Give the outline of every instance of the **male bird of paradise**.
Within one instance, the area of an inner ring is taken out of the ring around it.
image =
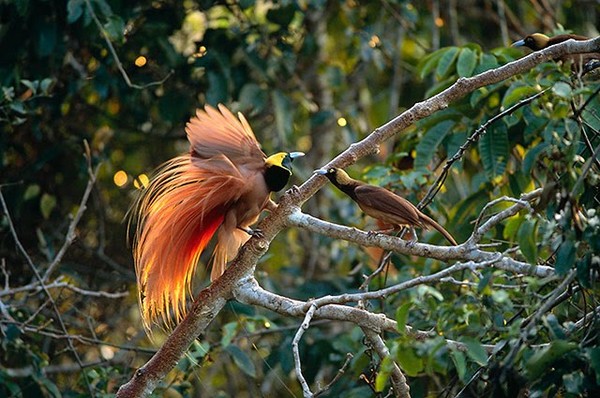
[[[261,212],[270,203],[270,192],[279,191],[287,184],[291,175],[291,162],[302,152],[280,152],[268,157],[262,151],[249,124],[241,113],[236,116],[220,103],[216,109],[208,105],[187,123],[186,130],[191,152],[172,159],[162,166],[137,203],[135,217],[137,224],[133,248],[142,317],[146,328],[159,318],[167,325],[172,325],[172,319],[178,322],[186,313],[186,300],[199,258],[215,233],[217,237],[211,261],[212,265],[211,280],[215,280],[224,272],[227,262],[235,257],[239,249],[256,231],[250,228],[258,219]]]

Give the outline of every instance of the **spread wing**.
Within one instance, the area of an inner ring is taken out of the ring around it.
[[[245,118],[240,112],[236,118],[224,105],[218,104],[218,110],[208,105],[203,109],[198,109],[195,116],[186,124],[186,133],[195,157],[206,159],[222,153],[236,165],[251,164],[264,165],[265,154],[261,149],[251,128]]]
[[[362,208],[369,215],[371,209],[377,214],[370,214],[374,217],[392,223],[402,225],[410,225],[421,226],[422,223],[419,211],[412,203],[388,190],[377,186],[364,184],[355,188],[354,193],[361,207],[366,206],[369,210]],[[387,218],[380,217],[387,214]]]

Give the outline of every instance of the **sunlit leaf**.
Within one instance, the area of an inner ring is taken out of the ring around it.
[[[396,357],[401,368],[409,376],[414,377],[418,375],[424,368],[424,364],[423,359],[417,356],[412,348],[408,347],[399,347]]]
[[[51,213],[56,206],[57,202],[56,198],[55,196],[44,193],[41,198],[40,203],[40,210],[42,215],[44,219],[48,219],[49,218]]]

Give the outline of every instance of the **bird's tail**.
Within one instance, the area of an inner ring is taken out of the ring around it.
[[[421,212],[420,217],[424,225],[427,226],[432,227],[442,234],[452,245],[457,246],[458,244],[457,242],[451,234],[438,223],[434,220],[428,216]]]
[[[133,249],[139,293],[139,298],[144,325],[149,331],[151,323],[160,317],[167,326],[172,326],[172,317],[178,322],[185,313],[186,298],[199,257],[223,221],[225,210],[217,200],[211,198],[219,181],[211,183],[204,170],[193,164],[190,155],[175,158],[166,164],[142,195],[137,204],[137,223]]]

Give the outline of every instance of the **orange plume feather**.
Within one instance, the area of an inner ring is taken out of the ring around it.
[[[266,158],[247,122],[240,113],[237,118],[222,105],[218,110],[209,106],[197,111],[196,117],[187,124],[186,131],[192,148],[189,154],[177,157],[165,164],[145,190],[137,205],[137,226],[133,250],[138,285],[140,293],[139,299],[145,327],[149,329],[151,323],[160,317],[170,327],[172,317],[178,322],[186,312],[186,298],[190,291],[195,268],[200,256],[213,236],[217,234],[217,244],[213,254],[211,279],[215,279],[223,273],[226,263],[234,257],[242,244],[249,239],[249,235],[239,228],[247,228],[255,222],[269,199],[269,192],[263,176]]]

